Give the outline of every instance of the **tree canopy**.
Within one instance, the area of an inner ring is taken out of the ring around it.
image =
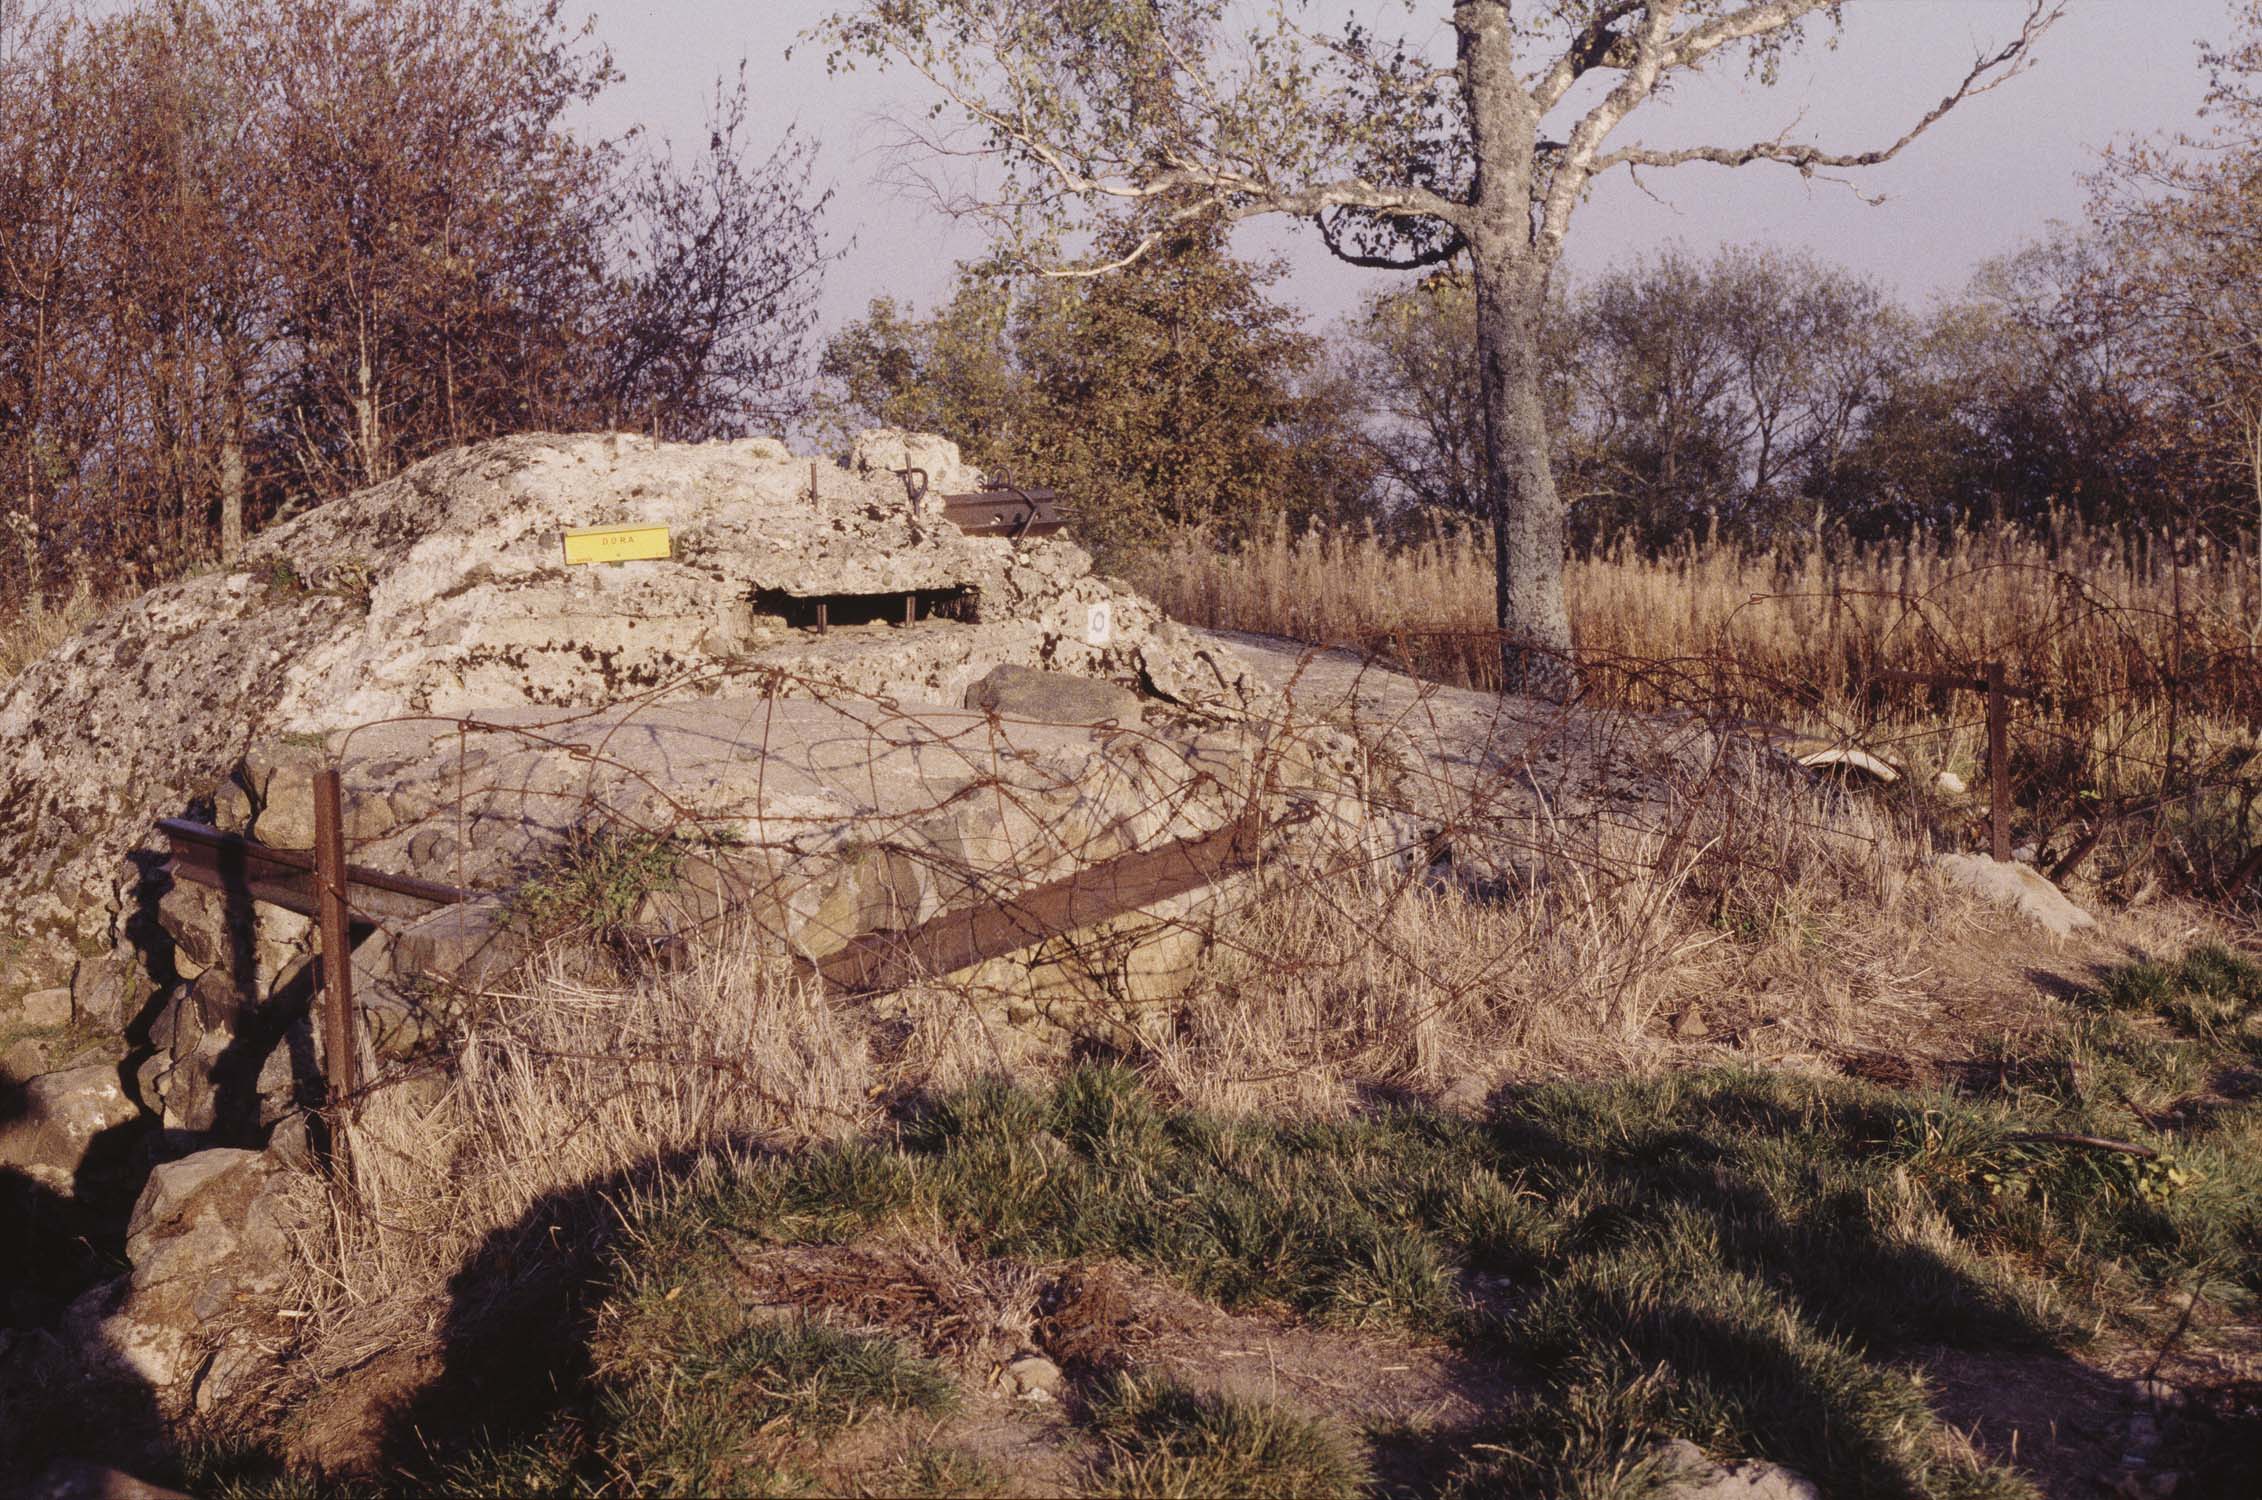
[[[998,475],[1059,487],[1075,508],[1079,535],[1106,549],[1153,542],[1167,530],[1197,528],[1226,543],[1280,517],[1302,519],[1355,504],[1365,488],[1350,406],[1331,385],[1320,342],[1266,291],[1279,269],[1230,256],[1213,230],[1186,232],[1107,281],[1013,278],[971,267],[948,305],[920,320],[883,301],[829,343],[822,362],[836,429],[874,420],[958,434],[969,457]]]
[[[1695,165],[1781,164],[1811,175],[1888,161],[1956,106],[2014,76],[2061,8],[2057,0],[2031,0],[2011,36],[1975,57],[1941,100],[1889,143],[1843,151],[1779,136],[1723,145],[1656,147],[1622,137],[1625,124],[1692,70],[1736,61],[1771,82],[1784,55],[1841,18],[1842,0],[1401,0],[1410,28],[1427,11],[1451,57],[1413,28],[1395,35],[1359,16],[1324,30],[1302,0],[859,0],[818,29],[833,65],[909,67],[933,87],[935,107],[905,132],[929,157],[973,165],[965,179],[937,184],[943,207],[988,221],[1006,253],[1055,274],[1094,274],[1137,264],[1186,228],[1281,214],[1314,223],[1331,252],[1357,264],[1421,269],[1463,256],[1477,294],[1473,330],[1483,407],[1482,490],[1496,533],[1497,606],[1506,681],[1553,693],[1568,689],[1571,642],[1561,584],[1566,518],[1550,461],[1540,340],[1550,282],[1577,207],[1604,174]]]
[[[442,446],[538,427],[653,426],[690,437],[782,422],[797,411],[825,250],[807,143],[792,137],[764,152],[745,140],[745,85],[718,90],[704,147],[680,160],[663,146],[577,135],[569,117],[618,78],[607,55],[536,0],[148,0],[116,9],[10,11],[0,57],[0,510],[17,542],[0,563],[12,585],[33,592],[56,569],[125,560],[144,578],[235,549],[261,518],[384,476]]]

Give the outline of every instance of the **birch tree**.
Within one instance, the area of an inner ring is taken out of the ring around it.
[[[1134,262],[1187,223],[1287,216],[1316,223],[1328,250],[1354,265],[1409,269],[1465,256],[1476,290],[1475,336],[1484,408],[1483,491],[1497,543],[1497,613],[1509,686],[1560,694],[1571,686],[1569,629],[1562,591],[1564,509],[1549,462],[1539,353],[1542,312],[1577,207],[1603,177],[1696,165],[1781,167],[1811,176],[1888,162],[1951,110],[2019,73],[2064,0],[2028,0],[2003,39],[1944,80],[1945,94],[1895,138],[1847,149],[1788,136],[1694,146],[1652,146],[1628,135],[1628,124],[1698,70],[1739,65],[1770,83],[1787,53],[1840,23],[1845,0],[1395,0],[1362,9],[1404,12],[1404,29],[1322,20],[1314,0],[857,0],[817,29],[833,67],[905,67],[926,80],[931,110],[903,125],[926,151],[972,165],[967,181],[933,183],[946,209],[990,221],[1009,248],[1053,275],[1095,275]],[[1145,229],[1124,254],[1078,257],[1069,252],[1095,220],[1124,219]]]

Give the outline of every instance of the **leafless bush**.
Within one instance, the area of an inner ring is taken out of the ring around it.
[[[98,589],[150,583],[212,559],[231,560],[266,519],[376,481],[437,450],[515,431],[626,428],[702,437],[785,420],[798,410],[825,251],[807,141],[792,137],[766,153],[744,137],[745,88],[718,91],[704,150],[685,161],[571,129],[573,114],[617,79],[608,56],[538,0],[208,0],[81,7],[62,1],[0,13],[0,614],[93,569]]]

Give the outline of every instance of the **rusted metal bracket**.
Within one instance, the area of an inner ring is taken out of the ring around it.
[[[1261,825],[1247,816],[1216,832],[1117,857],[997,902],[953,911],[906,930],[867,932],[814,964],[818,976],[834,993],[849,997],[883,993],[926,977],[945,975],[1203,888],[1256,864]]]
[[[1012,540],[1054,534],[1069,524],[1059,507],[1057,494],[1049,489],[1026,489],[1004,483],[979,492],[943,495],[942,515],[967,535],[1005,537]]]
[[[277,849],[185,819],[160,819],[158,825],[171,845],[167,870],[172,876],[250,901],[264,902],[317,920],[320,938],[326,1087],[329,1107],[336,1109],[357,1090],[358,1029],[351,988],[353,928],[368,929],[380,918],[421,916],[434,909],[470,900],[480,893],[448,885],[366,869],[346,863],[340,779],[336,768],[323,768],[313,778],[316,848],[310,853]]]
[[[329,1107],[335,1110],[351,1098],[357,1085],[357,1039],[351,987],[352,943],[349,925],[341,782],[338,770],[333,765],[319,770],[314,779],[315,862],[314,878],[324,998],[323,1019]]]
[[[157,827],[169,840],[171,875],[227,893],[235,893],[309,917],[319,916],[315,854],[271,847],[188,819],[158,819]],[[419,917],[434,908],[479,898],[486,893],[350,865],[345,866],[348,911],[356,922],[369,927],[381,920]]]
[[[2011,856],[2009,825],[2010,795],[2008,772],[2008,738],[2009,700],[2038,696],[2033,690],[2008,686],[2005,663],[1999,660],[1988,662],[1978,678],[1946,673],[1924,673],[1882,668],[1873,674],[1877,680],[1986,694],[1987,702],[1988,766],[1990,781],[1991,855],[1999,863],[2009,863]]]

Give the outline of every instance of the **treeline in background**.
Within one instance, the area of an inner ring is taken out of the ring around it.
[[[0,4],[0,527],[0,596],[34,608],[81,579],[104,591],[135,587],[234,553],[246,533],[289,511],[379,479],[440,448],[516,430],[662,426],[670,436],[699,437],[790,417],[825,254],[805,141],[753,147],[744,137],[744,88],[718,87],[708,137],[680,157],[664,141],[595,138],[574,128],[578,112],[618,79],[606,54],[550,6],[511,0],[149,0],[120,6],[9,0]]]
[[[1763,547],[1804,543],[1819,529],[1844,544],[1934,538],[1998,521],[2043,530],[2066,524],[2252,539],[2258,382],[2236,383],[2188,344],[2192,265],[2169,268],[2133,222],[2066,229],[1984,268],[1963,292],[1913,308],[1872,281],[1808,255],[1753,245],[1702,255],[1671,247],[1561,289],[1552,316],[1554,464],[1571,505],[1573,550],[1659,553],[1697,541]],[[948,432],[997,470],[1058,485],[1083,501],[1085,532],[1115,547],[1160,544],[1192,527],[1227,548],[1285,522],[1364,526],[1398,537],[1478,523],[1481,446],[1472,285],[1450,269],[1417,282],[1396,279],[1326,337],[1266,295],[1282,268],[1238,260],[1199,234],[1108,278],[1011,283],[972,267],[949,302],[923,317],[884,300],[826,345],[818,407],[841,429],[879,420]],[[2256,282],[2217,284],[2226,319],[2252,315]]]
[[[81,9],[53,0],[0,10],[0,522],[0,587],[17,605],[145,584],[234,554],[246,532],[451,445],[511,431],[618,427],[684,438],[791,429],[823,440],[878,422],[945,432],[996,474],[1065,491],[1085,540],[1132,572],[1168,553],[1229,560],[1253,542],[1354,534],[1386,552],[1481,531],[1473,293],[1459,272],[1384,279],[1354,317],[1324,329],[1274,296],[1282,270],[1199,228],[1111,276],[1046,280],[971,264],[939,307],[880,302],[819,345],[815,301],[828,260],[810,142],[746,140],[743,89],[718,88],[709,136],[693,150],[580,129],[583,108],[619,79],[606,53],[550,5],[520,0],[165,0]],[[1963,290],[1916,306],[1840,266],[1758,244],[1704,255],[1668,248],[1558,288],[1551,321],[1553,446],[1579,558],[1655,564],[1707,547],[1784,562],[1875,547],[1950,550],[1989,526],[2047,539],[2077,528],[2166,561],[2252,556],[2262,492],[2262,202],[2262,9],[2245,0],[2246,35],[2202,57],[2212,79],[2206,136],[2119,146],[2097,172],[2091,216],[1985,268]]]

